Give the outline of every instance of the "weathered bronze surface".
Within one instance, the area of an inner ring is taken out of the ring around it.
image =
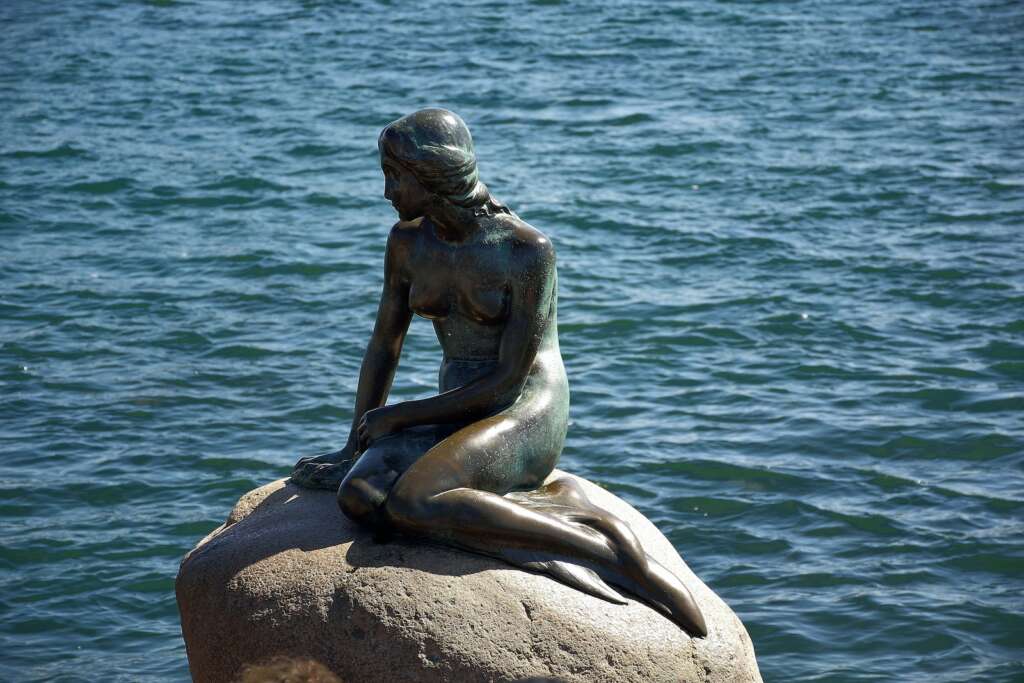
[[[619,603],[623,599],[606,584],[618,586],[663,612],[693,636],[706,636],[705,621],[685,586],[645,552],[623,521],[594,506],[567,479],[544,483],[560,455],[567,429],[569,392],[558,343],[555,253],[550,240],[493,198],[479,178],[470,130],[457,115],[443,109],[425,109],[388,124],[378,141],[387,197],[401,218],[388,235],[383,288],[376,323],[361,366],[352,428],[344,449],[298,461],[291,480],[307,487],[338,489],[338,503],[347,516],[386,535],[393,532],[424,538],[492,556],[551,575],[583,590]],[[431,319],[444,354],[439,373],[439,395],[385,406],[412,313]]]

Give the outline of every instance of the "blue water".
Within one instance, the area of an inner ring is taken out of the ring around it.
[[[0,678],[12,681],[162,681],[188,678],[172,586],[179,559],[249,489],[286,474],[297,457],[340,445],[347,432],[359,360],[374,320],[385,234],[396,217],[382,195],[375,135],[389,120],[427,105],[459,111],[474,130],[483,177],[498,197],[551,237],[559,254],[561,339],[573,394],[565,468],[603,483],[655,520],[698,574],[733,606],[752,634],[764,677],[772,681],[1024,681],[1024,240],[1024,5],[1012,1],[802,2],[448,2],[426,9],[402,2],[7,2],[0,4]],[[428,323],[414,323],[393,395],[400,400],[433,392],[439,354]]]

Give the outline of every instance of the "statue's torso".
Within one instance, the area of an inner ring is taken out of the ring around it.
[[[501,341],[512,308],[510,279],[515,256],[511,233],[499,225],[479,239],[469,243],[451,244],[440,239],[425,220],[417,230],[416,243],[406,264],[409,288],[408,303],[413,312],[432,321],[445,358],[440,370],[439,382],[441,391],[452,389],[492,372],[496,367]],[[558,348],[556,306],[552,300],[542,341],[527,384],[566,384],[565,374]],[[515,396],[505,397],[514,401],[520,391],[517,387]]]

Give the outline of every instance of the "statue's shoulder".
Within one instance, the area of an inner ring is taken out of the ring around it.
[[[529,251],[535,251],[541,253],[553,252],[553,247],[549,238],[541,231],[514,214],[506,214],[495,217],[504,226],[514,246]]]
[[[388,249],[393,250],[398,249],[402,250],[411,248],[421,233],[421,228],[422,218],[418,218],[408,221],[400,220],[393,225],[388,236]]]
[[[512,238],[515,249],[521,254],[525,263],[538,264],[554,263],[555,257],[555,251],[550,239],[544,233],[522,220],[517,218],[512,226]]]
[[[391,235],[399,234],[401,236],[406,236],[418,233],[421,229],[423,217],[419,217],[412,220],[399,220],[391,227]]]
[[[398,221],[392,227],[389,233],[386,246],[386,261],[400,272],[404,272],[415,249],[421,231],[420,227],[421,219],[409,221]]]

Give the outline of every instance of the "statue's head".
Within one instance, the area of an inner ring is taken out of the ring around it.
[[[447,110],[433,108],[421,110],[398,119],[384,128],[377,141],[386,177],[389,165],[398,167],[396,172],[406,171],[413,176],[423,190],[459,207],[470,208],[481,205],[491,199],[487,188],[479,179],[472,137],[464,121],[457,115]],[[407,195],[404,202],[410,206],[415,203]],[[415,194],[420,188],[412,188],[410,192]],[[403,210],[395,203],[401,215]]]

